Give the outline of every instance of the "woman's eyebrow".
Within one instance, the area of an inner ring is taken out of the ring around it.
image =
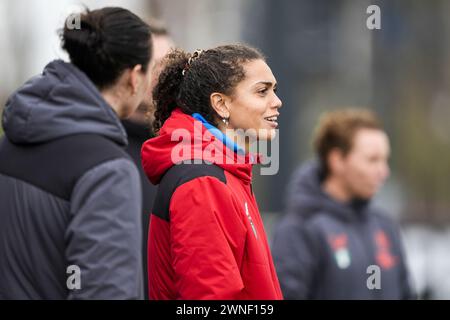
[[[277,85],[277,83],[273,83],[270,81],[259,81],[255,83],[254,86],[261,84],[266,85],[270,87],[273,85],[275,88]]]

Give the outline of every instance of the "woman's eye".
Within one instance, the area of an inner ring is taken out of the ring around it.
[[[267,88],[265,89],[259,90],[258,93],[263,94],[265,94],[267,92]]]

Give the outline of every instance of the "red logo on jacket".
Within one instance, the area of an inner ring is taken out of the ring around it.
[[[395,266],[398,260],[397,257],[393,256],[391,252],[391,244],[389,239],[384,231],[380,230],[375,233],[376,256],[376,261],[379,266],[384,269],[389,269]]]
[[[338,251],[340,249],[344,249],[347,247],[348,239],[346,234],[344,232],[343,234],[335,235],[329,237],[329,240],[330,244],[334,251]]]

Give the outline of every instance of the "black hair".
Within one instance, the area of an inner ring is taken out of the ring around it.
[[[159,76],[158,82],[153,91],[153,99],[156,106],[155,117],[153,124],[154,132],[158,132],[161,127],[176,107],[180,107],[185,114],[199,113],[210,122],[216,125],[217,114],[210,104],[210,94],[216,92],[231,95],[237,84],[245,78],[243,64],[247,62],[260,59],[265,60],[264,56],[256,49],[245,45],[234,44],[221,46],[204,51],[189,63],[188,62],[192,55],[180,49],[175,49],[168,53],[162,62],[164,66]]]
[[[78,27],[69,26],[67,22],[60,32],[61,47],[68,52],[71,62],[87,75],[100,90],[114,84],[124,70],[140,64],[144,73],[147,69],[152,52],[151,32],[149,26],[137,16],[128,10],[117,7],[105,7],[105,8],[89,11],[88,9],[79,15],[80,23]]]

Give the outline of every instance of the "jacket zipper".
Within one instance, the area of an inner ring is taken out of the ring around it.
[[[257,238],[258,238],[255,226],[254,227],[253,221],[249,213],[248,206],[247,202],[245,202],[245,209],[247,217],[248,218],[254,234],[257,240]]]

